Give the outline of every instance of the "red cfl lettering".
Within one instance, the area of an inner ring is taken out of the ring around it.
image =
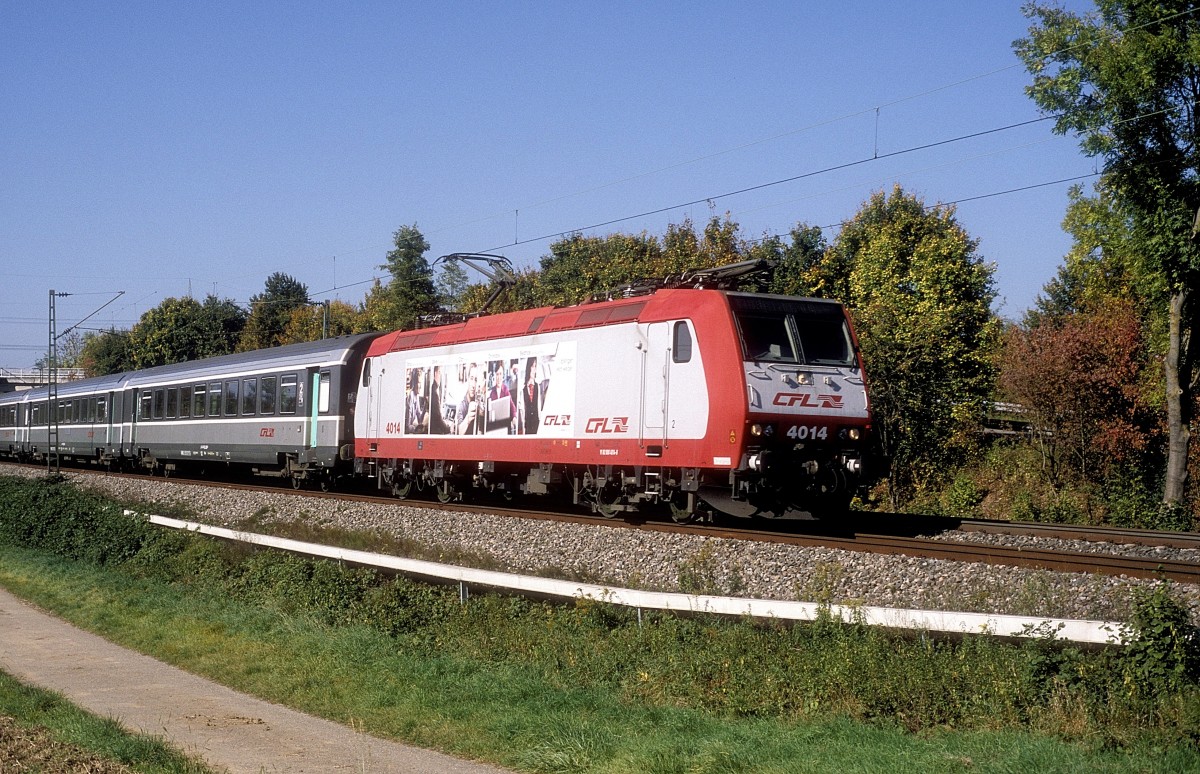
[[[552,426],[569,427],[571,424],[571,415],[548,415],[543,418],[542,423],[545,426]]]
[[[585,428],[585,432],[590,434],[605,433],[628,433],[628,417],[594,417],[588,419]]]
[[[775,405],[787,407],[801,406],[807,408],[841,409],[843,405],[843,396],[827,394],[814,395],[809,393],[798,394],[794,393],[781,393],[776,395],[773,401]]]

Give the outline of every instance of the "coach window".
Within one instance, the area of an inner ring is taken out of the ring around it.
[[[165,419],[175,419],[178,413],[178,388],[167,388],[166,405],[166,410]]]
[[[224,412],[226,416],[233,416],[237,415],[239,406],[239,381],[235,379],[225,382],[225,393]]]
[[[193,391],[193,416],[197,418],[203,418],[205,415],[207,390],[206,385],[202,383],[194,386]]]
[[[191,413],[192,397],[192,386],[184,386],[179,388],[179,411],[178,416],[182,419],[189,418]]]
[[[242,400],[241,413],[244,415],[253,415],[256,407],[258,382],[256,378],[247,378],[242,381]]]
[[[260,381],[258,413],[261,415],[271,415],[275,413],[276,397],[276,389],[277,377],[273,376],[263,376]]]
[[[158,388],[153,391],[153,419],[159,420],[164,418],[165,402],[165,390],[162,388]]]
[[[278,405],[280,414],[295,414],[297,409],[297,397],[298,391],[296,374],[289,374],[281,377]]]
[[[208,417],[216,417],[220,416],[222,403],[223,391],[223,386],[221,382],[210,382],[208,389]]]
[[[107,407],[107,397],[98,397],[96,404],[96,421],[99,423],[107,423],[108,418]]]
[[[329,412],[330,404],[331,373],[328,371],[321,371],[319,379],[318,404],[318,412],[325,415]]]

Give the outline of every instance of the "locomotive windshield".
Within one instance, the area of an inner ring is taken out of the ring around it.
[[[729,299],[740,329],[744,354],[747,360],[790,364],[852,367],[856,364],[847,323],[839,305],[799,299],[730,295]]]

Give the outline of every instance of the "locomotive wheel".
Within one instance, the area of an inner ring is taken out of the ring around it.
[[[445,482],[436,488],[436,496],[439,503],[446,504],[451,502],[456,499],[457,493],[453,487],[449,482]]]
[[[406,499],[410,496],[413,486],[413,481],[408,477],[403,479],[394,479],[391,486],[391,490],[394,497],[401,500]]]
[[[687,493],[680,491],[675,491],[668,500],[668,505],[672,521],[679,524],[686,524],[696,519],[695,503],[694,499]]]
[[[606,518],[610,519],[615,517],[622,511],[618,504],[621,497],[621,492],[619,488],[610,486],[602,486],[596,490],[594,504],[596,512]]]

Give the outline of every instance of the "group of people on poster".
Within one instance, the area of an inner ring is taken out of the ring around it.
[[[406,369],[405,433],[419,435],[537,435],[542,411],[550,384],[549,357],[528,356],[480,361],[436,363]]]

